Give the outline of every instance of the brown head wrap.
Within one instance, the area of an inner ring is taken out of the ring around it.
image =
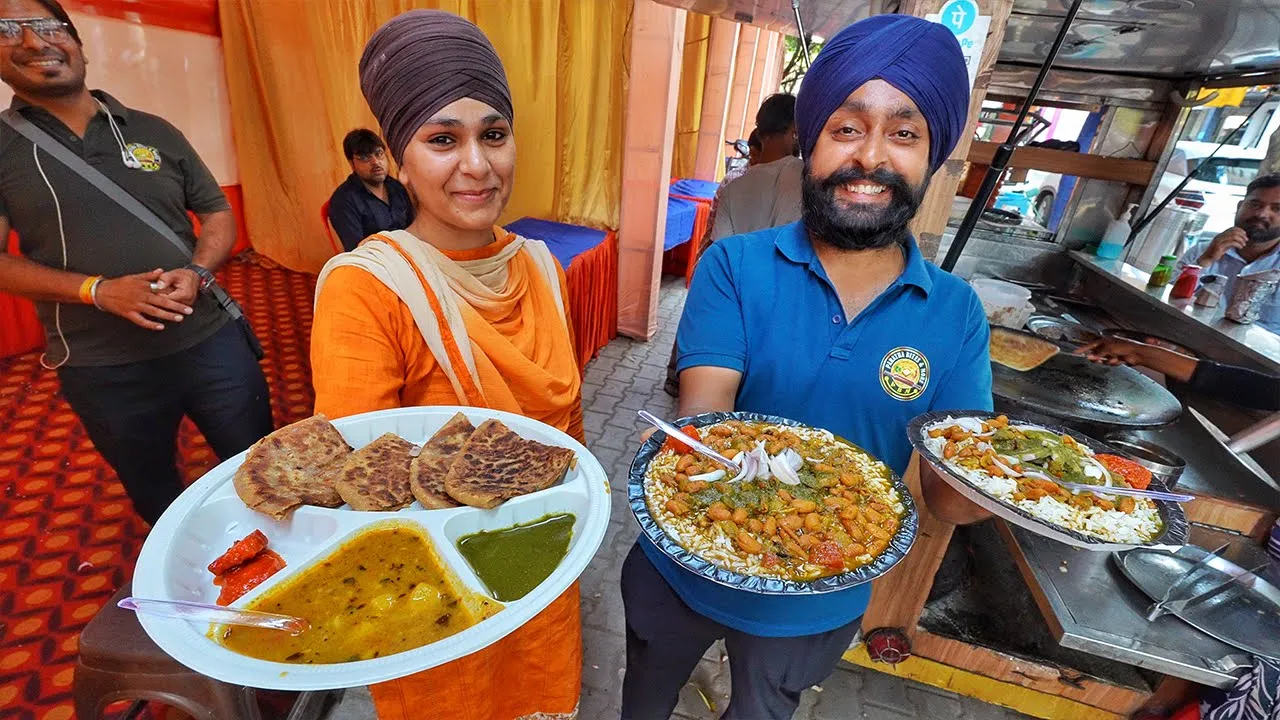
[[[502,63],[488,39],[477,26],[465,19],[441,10],[412,10],[393,18],[376,31],[366,45],[359,67],[361,89],[397,162],[402,163],[404,151],[417,130],[437,112],[459,99],[472,98],[490,105],[511,122],[514,118],[510,92]]]

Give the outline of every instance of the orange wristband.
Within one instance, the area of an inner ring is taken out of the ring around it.
[[[92,276],[85,279],[79,289],[79,298],[83,304],[94,304],[93,289],[96,284],[103,280],[103,276]]]

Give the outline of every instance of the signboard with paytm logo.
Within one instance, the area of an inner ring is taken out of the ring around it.
[[[991,18],[985,15],[980,15],[975,0],[951,0],[941,8],[939,13],[927,15],[926,19],[943,25],[953,32],[960,44],[965,60],[969,76],[970,90],[974,85]]]

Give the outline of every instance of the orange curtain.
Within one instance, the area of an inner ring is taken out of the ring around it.
[[[686,19],[684,48],[676,115],[676,124],[671,175],[677,178],[692,178],[695,170],[698,137],[701,121],[707,61],[713,16],[691,12]]]
[[[488,35],[504,61],[513,96],[518,154],[515,188],[502,222],[528,216],[611,229],[618,225],[626,80],[624,63],[629,43],[630,0],[320,0],[304,4],[274,0],[222,0],[219,5],[230,99],[249,236],[256,250],[290,268],[316,272],[333,253],[318,210],[349,171],[340,149],[341,138],[354,127],[377,128],[358,87],[358,60],[367,39],[383,22],[408,9],[424,7],[448,10],[473,20]]]

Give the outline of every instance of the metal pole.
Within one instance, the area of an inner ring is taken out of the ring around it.
[[[811,61],[809,37],[805,33],[803,22],[800,11],[800,0],[791,0],[792,7],[799,38],[804,57],[806,71],[811,65]]]
[[[982,183],[957,232],[940,267],[945,271],[951,271],[956,264],[1001,176],[1007,167],[1015,148],[1014,142],[1062,46],[1083,0],[1073,0],[1056,38],[1023,104],[1007,138],[995,151],[991,164],[987,170]]]

